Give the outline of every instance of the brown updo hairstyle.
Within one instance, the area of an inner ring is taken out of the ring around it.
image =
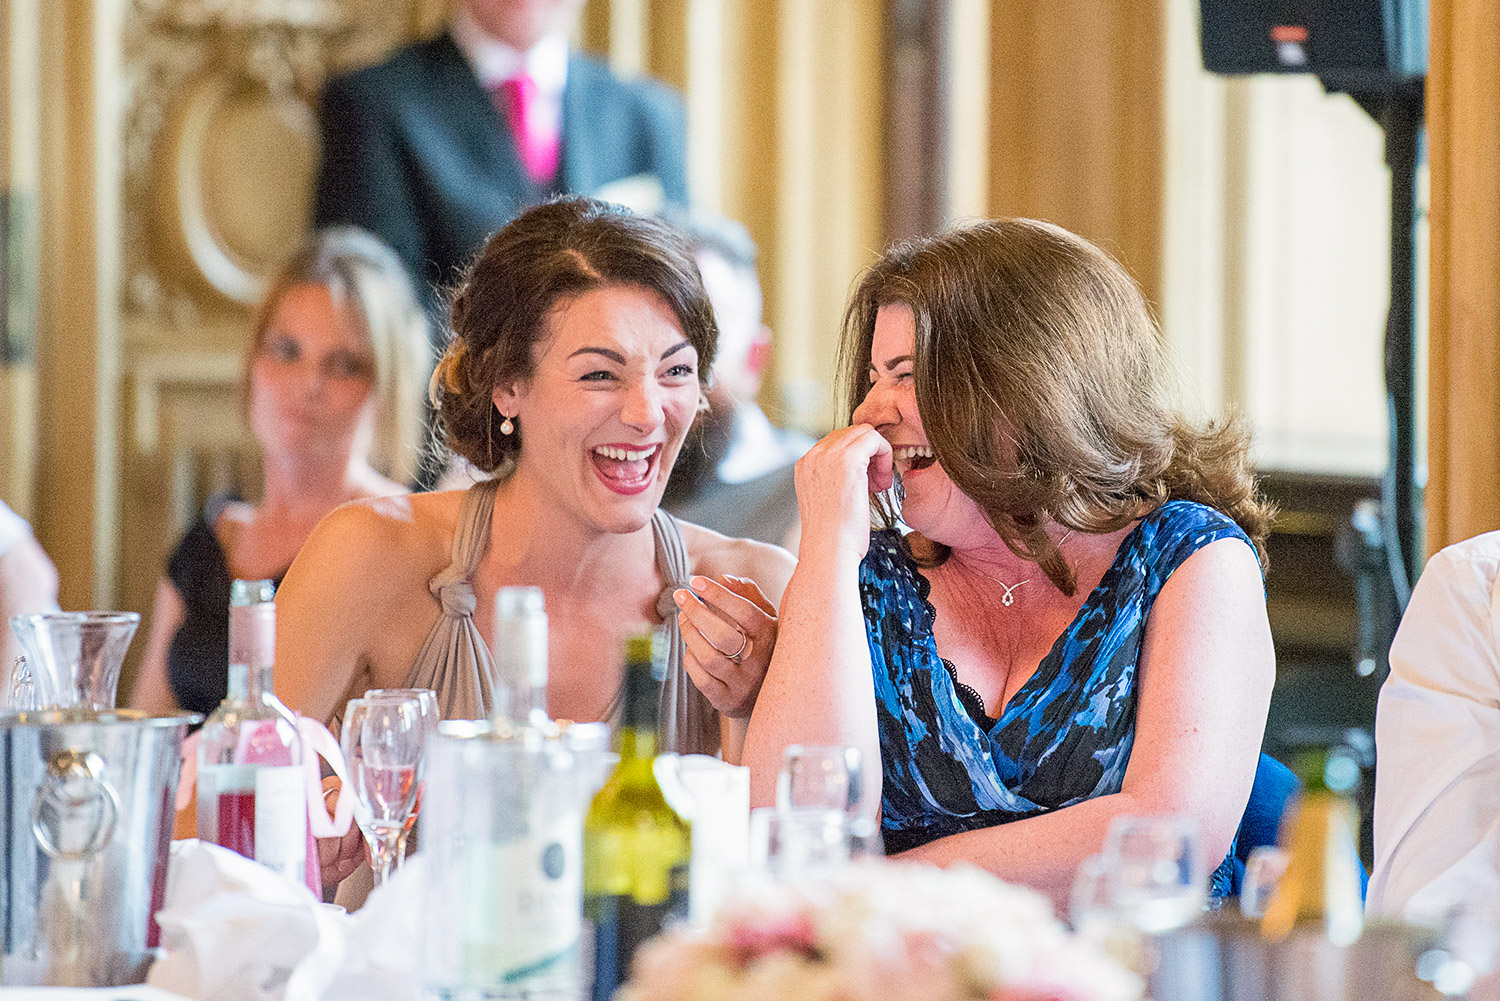
[[[451,340],[433,375],[430,391],[448,446],[485,473],[506,477],[513,469],[525,430],[517,420],[513,434],[502,435],[491,394],[503,382],[529,379],[533,370],[533,347],[548,335],[548,318],[557,306],[589,291],[608,285],[629,285],[654,292],[669,307],[698,355],[700,385],[706,387],[718,338],[714,317],[689,242],[676,228],[660,220],[638,216],[621,206],[583,197],[562,197],[529,209],[496,233],[469,267],[453,295],[450,310]]]
[[[1189,499],[1214,507],[1234,519],[1254,542],[1262,558],[1272,509],[1258,496],[1250,461],[1248,430],[1236,416],[1199,427],[1179,412],[1164,344],[1139,289],[1122,267],[1098,247],[1055,225],[1024,218],[986,221],[896,245],[862,275],[845,314],[839,361],[849,416],[868,393],[874,324],[880,306],[904,303],[915,316],[914,392],[928,442],[949,478],[982,508],[992,526],[1016,555],[1036,562],[1063,593],[1075,594],[1075,572],[1044,530],[1048,518],[1076,532],[1109,534],[1172,499]],[[941,564],[950,552],[940,545],[928,565]],[[896,513],[883,503],[880,514],[890,528]]]
[[[255,314],[243,377],[247,402],[252,364],[264,347],[270,324],[281,300],[294,286],[315,285],[327,288],[336,305],[346,312],[366,339],[373,360],[372,384],[376,421],[368,461],[377,472],[400,483],[412,483],[418,462],[423,430],[421,391],[433,358],[428,325],[402,261],[383,241],[364,229],[347,225],[324,228],[314,233],[277,271]]]

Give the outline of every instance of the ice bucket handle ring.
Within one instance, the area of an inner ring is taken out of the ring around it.
[[[54,753],[48,761],[46,777],[38,793],[32,813],[32,832],[38,844],[48,855],[61,861],[85,861],[105,848],[114,834],[119,812],[119,800],[116,791],[102,777],[104,762],[98,753],[67,749]],[[84,818],[82,827],[78,827],[80,818]]]

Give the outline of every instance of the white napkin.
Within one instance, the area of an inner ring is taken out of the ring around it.
[[[316,1001],[342,963],[346,933],[335,910],[325,907],[307,888],[227,849],[193,839],[172,843],[165,906],[157,915],[165,956],[152,965],[147,983],[188,997],[214,1001]]]
[[[654,760],[654,773],[670,805],[692,824],[692,857],[690,875],[690,920],[696,925],[706,925],[728,892],[733,876],[748,864],[749,769],[705,755],[660,755]]]
[[[185,1001],[180,995],[144,985],[93,988],[43,987],[12,987],[0,988],[0,996],[7,1001]]]
[[[408,857],[400,869],[382,885],[374,889],[357,912],[344,918],[349,930],[343,965],[323,996],[323,1001],[418,1001],[421,997],[421,945],[424,938],[427,903],[426,858],[420,852]]]
[[[192,840],[173,842],[165,906],[158,914],[165,955],[152,966],[147,983],[198,1001],[413,1001],[419,998],[418,960],[423,908],[422,858],[414,857],[352,917],[316,899],[307,888],[233,852],[211,844]]]

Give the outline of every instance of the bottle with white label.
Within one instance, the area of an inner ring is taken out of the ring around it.
[[[198,752],[198,792],[197,825],[199,839],[225,846],[321,893],[313,868],[308,865],[307,799],[301,744],[294,715],[274,694],[272,684],[275,638],[274,584],[268,580],[253,581],[235,580],[230,590],[228,695],[202,727]]]
[[[581,930],[583,773],[569,737],[546,715],[547,621],[540,589],[508,586],[497,594],[493,642],[496,677],[489,723],[446,723],[428,747],[427,799],[418,822],[422,851],[429,854],[434,902],[427,986],[438,997],[504,999],[576,999],[579,988],[578,944]]]

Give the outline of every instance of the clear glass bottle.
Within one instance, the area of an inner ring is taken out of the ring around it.
[[[490,722],[446,722],[429,746],[424,809],[417,824],[423,853],[428,856],[433,919],[426,924],[426,987],[441,998],[575,1001],[578,993],[582,892],[582,797],[577,789],[585,777],[567,739],[546,713],[547,625],[543,594],[538,588],[508,587],[497,593],[492,645],[496,674]]]
[[[584,918],[589,928],[592,953],[593,1000],[608,1001],[627,976],[635,950],[670,921],[688,918],[691,827],[669,804],[655,776],[660,680],[658,635],[649,632],[630,637],[626,642],[624,718],[617,739],[620,761],[616,771],[595,796],[584,820]]]
[[[546,691],[548,680],[548,623],[543,592],[538,587],[509,586],[500,588],[496,595],[492,653],[496,674],[490,720],[498,736],[530,726],[550,736],[558,730],[546,709]]]
[[[294,714],[273,694],[273,673],[275,638],[274,583],[268,580],[234,580],[231,587],[228,686],[226,698],[203,725],[198,752],[197,828],[199,838],[227,847],[321,893],[314,859],[310,859],[303,751]]]

